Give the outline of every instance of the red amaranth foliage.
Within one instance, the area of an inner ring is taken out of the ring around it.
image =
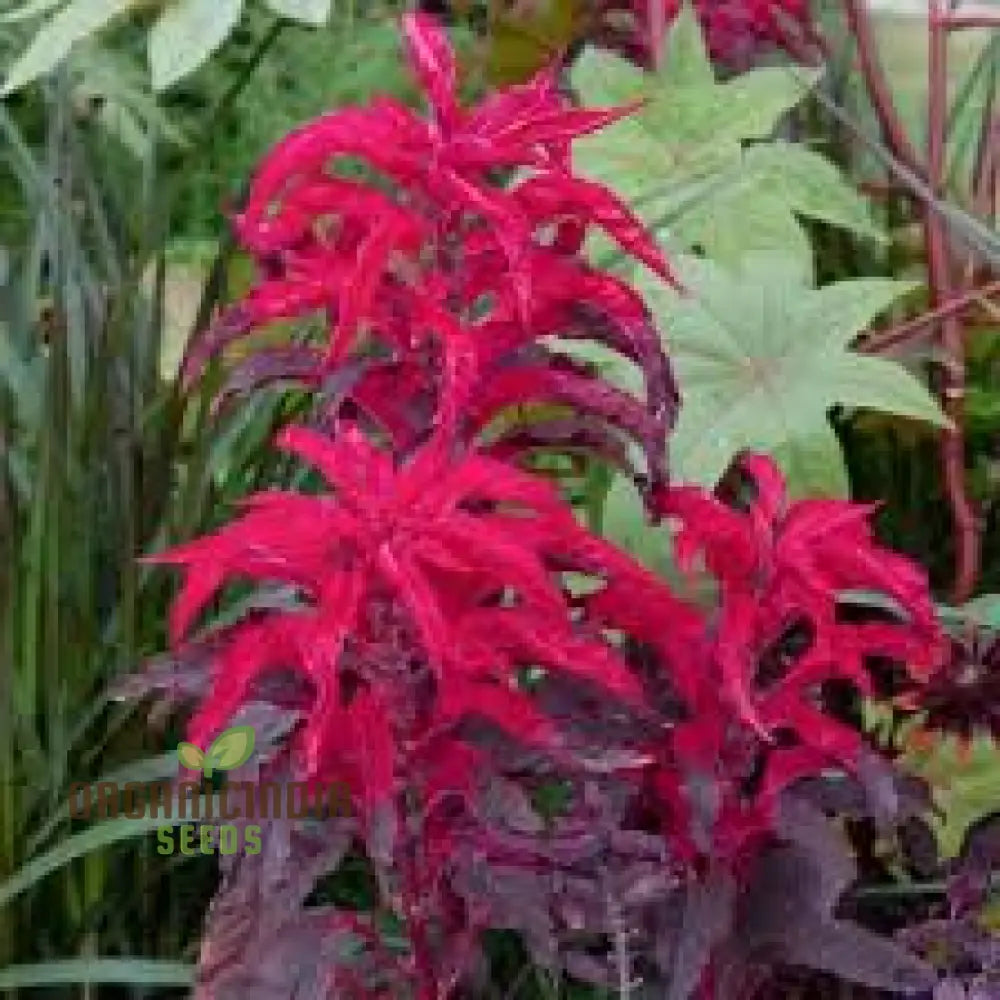
[[[660,752],[661,767],[652,775],[653,785],[667,808],[669,829],[677,836],[679,823],[693,835],[692,844],[711,855],[736,858],[748,839],[770,830],[779,794],[795,781],[832,767],[854,772],[863,746],[859,733],[824,710],[823,684],[845,681],[862,694],[872,693],[872,679],[865,661],[880,656],[901,664],[914,680],[924,680],[942,659],[942,641],[925,575],[906,559],[876,545],[868,525],[869,507],[831,500],[788,502],[783,480],[772,459],[749,455],[734,466],[750,499],[726,498],[686,486],[660,491],[654,500],[659,513],[682,523],[675,550],[681,566],[690,566],[699,552],[718,585],[718,605],[697,644],[677,636],[656,613],[663,584],[624,574],[590,599],[591,615],[620,627],[655,651],[685,709]],[[898,621],[846,622],[840,600],[854,591],[891,599],[898,607]]]
[[[810,0],[695,0],[694,7],[702,26],[709,51],[714,60],[734,68],[745,68],[754,56],[769,49],[786,49],[797,55],[812,38]],[[601,40],[644,65],[650,65],[661,44],[657,32],[669,26],[683,7],[682,0],[609,0],[604,5],[599,19]]]
[[[755,874],[782,842],[782,795],[800,778],[862,771],[863,738],[827,710],[822,684],[845,679],[861,692],[871,689],[865,658],[889,656],[919,680],[940,653],[940,640],[924,578],[910,563],[874,544],[866,520],[869,508],[837,501],[788,502],[773,462],[750,455],[741,464],[748,501],[681,487],[657,494],[659,511],[683,524],[676,546],[683,564],[700,551],[719,586],[718,608],[707,613],[676,599],[658,578],[582,527],[548,482],[473,452],[458,460],[430,444],[399,465],[348,424],[332,437],[296,427],[283,432],[282,444],[320,469],[332,492],[314,495],[271,491],[249,499],[247,514],[215,533],[155,558],[186,570],[170,627],[182,657],[187,634],[205,604],[232,578],[290,585],[301,595],[297,606],[263,609],[216,635],[210,678],[188,736],[203,744],[261,695],[267,675],[297,673],[311,690],[285,760],[294,779],[347,782],[358,810],[359,832],[371,856],[395,878],[413,950],[393,974],[417,979],[419,997],[443,996],[471,970],[479,933],[495,925],[522,927],[539,961],[558,961],[603,983],[602,962],[553,944],[575,906],[593,931],[624,917],[602,901],[609,891],[645,911],[655,904],[669,909],[671,894],[707,892],[734,907],[744,891],[757,900]],[[548,834],[533,824],[520,782],[537,767],[530,759],[551,761],[542,771],[593,786]],[[856,590],[879,595],[898,608],[898,621],[842,621],[839,598]],[[545,872],[572,880],[575,903],[554,893]],[[567,570],[591,578],[594,592],[574,598]],[[477,720],[520,751],[498,751]],[[542,668],[541,687],[525,685],[521,667]],[[648,655],[637,658],[617,635],[642,644]],[[501,813],[490,816],[489,795],[503,794]],[[705,870],[729,887],[702,885]],[[587,707],[585,688],[600,700]]]
[[[234,578],[291,585],[303,596],[303,607],[267,612],[231,627],[213,665],[214,685],[189,727],[190,739],[203,746],[250,700],[261,677],[277,670],[296,672],[312,689],[312,700],[296,753],[302,778],[346,782],[367,811],[390,798],[404,771],[403,749],[412,755],[424,740],[468,715],[484,716],[520,742],[554,751],[559,734],[517,687],[517,667],[526,663],[564,672],[626,701],[639,702],[642,687],[621,658],[599,635],[586,635],[572,624],[567,598],[550,568],[586,543],[586,534],[550,484],[507,465],[477,454],[446,464],[439,450],[426,446],[401,468],[349,426],[331,438],[300,427],[282,433],[281,444],[320,469],[333,493],[317,496],[275,491],[249,497],[245,514],[217,532],[152,558],[184,569],[186,575],[171,616],[171,639],[182,644],[195,619],[223,584]],[[393,622],[384,620],[385,608],[403,613]]]
[[[430,105],[426,119],[389,98],[326,115],[288,135],[263,159],[235,225],[241,243],[257,263],[259,278],[248,294],[191,344],[183,364],[186,378],[196,377],[207,360],[244,335],[271,322],[323,313],[324,341],[256,351],[230,375],[224,397],[279,379],[293,379],[320,391],[328,409],[338,411],[347,399],[404,452],[421,439],[430,411],[466,439],[476,438],[501,412],[522,404],[554,403],[573,412],[555,426],[536,428],[528,446],[570,439],[613,457],[622,455],[621,433],[640,443],[654,477],[662,477],[666,434],[675,417],[677,394],[656,332],[641,300],[626,284],[591,267],[580,251],[589,228],[601,227],[628,253],[667,279],[670,274],[657,244],[623,202],[602,186],[571,175],[571,142],[629,113],[630,109],[575,109],[558,89],[555,71],[543,71],[528,83],[497,92],[474,108],[460,108],[456,94],[457,67],[446,36],[428,16],[416,13],[404,19],[408,57]],[[552,354],[537,342],[550,335],[598,340],[639,364],[646,378],[646,399],[641,401],[596,378],[582,365]],[[361,159],[369,170],[364,181],[339,175],[337,166]]]
[[[297,377],[317,402],[311,425],[284,429],[277,443],[321,474],[320,492],[269,491],[250,496],[241,515],[215,532],[151,558],[185,573],[169,623],[175,663],[158,682],[198,703],[187,736],[201,746],[239,715],[280,734],[279,715],[295,716],[290,735],[260,740],[268,779],[346,783],[357,815],[326,825],[308,820],[268,824],[267,859],[230,865],[203,943],[198,996],[451,997],[481,970],[484,930],[517,928],[535,960],[607,986],[633,981],[622,955],[635,954],[645,980],[678,997],[736,981],[760,957],[738,947],[750,924],[769,950],[883,986],[919,979],[923,971],[835,924],[832,909],[852,869],[830,846],[825,816],[790,797],[797,779],[863,771],[861,735],[832,711],[824,688],[834,681],[869,691],[869,658],[887,658],[918,682],[939,655],[939,636],[923,574],[873,541],[865,507],[825,499],[790,503],[773,461],[744,456],[735,493],[666,486],[661,458],[677,399],[657,334],[634,291],[588,265],[580,253],[587,226],[601,225],[631,253],[668,278],[654,242],[611,194],[569,174],[568,143],[624,111],[586,112],[567,105],[549,72],[465,110],[455,100],[456,66],[444,35],[423,15],[405,18],[409,56],[431,104],[427,120],[390,101],[328,115],[281,141],[258,171],[237,227],[261,274],[251,293],[191,346],[184,367],[189,378],[228,343],[273,319],[325,313],[322,341],[256,351],[229,378],[230,395],[277,378]],[[653,513],[682,525],[675,548],[683,566],[700,554],[719,587],[714,608],[681,601],[661,579],[584,526],[552,484],[514,464],[524,447],[583,444],[622,461],[630,438],[644,448]],[[597,339],[637,361],[647,377],[645,401],[626,396],[539,343],[548,334]],[[312,881],[355,843],[373,869],[379,896],[371,913],[304,905]],[[234,622],[195,635],[197,622],[231,584],[254,586],[256,603]],[[558,405],[551,420],[503,435],[494,419],[527,401]],[[862,591],[895,608],[890,621],[843,616],[841,600]],[[364,183],[328,171],[339,156],[363,157],[381,176]],[[567,796],[543,821],[533,796],[556,786]],[[403,948],[386,944],[384,916],[402,923]],[[266,912],[247,922],[245,899],[267,898]],[[836,938],[838,959],[808,948]],[[527,170],[502,184],[496,171]],[[791,874],[771,890],[773,869]]]

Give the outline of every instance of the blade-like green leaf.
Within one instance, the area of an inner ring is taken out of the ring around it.
[[[820,89],[816,89],[816,98],[826,111],[860,141],[888,171],[897,180],[925,206],[940,217],[953,237],[992,265],[1000,267],[1000,234],[984,222],[960,206],[937,197],[923,178],[895,157],[879,142],[871,137],[853,116]]]
[[[681,279],[692,294],[683,298],[647,273],[637,283],[664,331],[684,402],[671,446],[671,463],[678,478],[713,488],[737,451],[748,448],[773,453],[788,476],[795,493],[846,493],[847,478],[828,417],[831,408],[839,404],[869,408],[945,427],[948,422],[927,390],[897,362],[853,353],[849,344],[860,330],[913,286],[907,283],[878,279],[847,280],[818,290],[803,282],[800,265],[775,255],[747,258],[738,276],[709,261],[683,258],[677,263]]]
[[[162,13],[150,31],[148,41],[148,53],[153,88],[158,91],[165,90],[196,69],[223,44],[239,20],[243,5],[241,0],[174,0]]]
[[[970,624],[981,629],[1000,632],[1000,594],[988,593],[973,599],[958,607],[943,607],[938,610],[943,620],[958,624]]]
[[[141,987],[184,987],[192,984],[195,970],[188,964],[165,960],[134,958],[82,958],[46,962],[37,964],[9,966],[0,970],[0,989],[7,990],[82,984],[117,984]]]
[[[174,826],[193,821],[190,817],[166,817],[157,815],[133,819],[122,817],[97,823],[62,840],[52,848],[20,867],[14,875],[0,884],[0,907],[4,906],[49,874],[62,868],[74,859],[121,841],[146,834],[163,826]],[[220,796],[202,796],[191,803],[197,802],[198,815],[219,815]]]
[[[130,782],[151,782],[168,778],[176,774],[176,758],[172,753],[136,761],[107,773],[99,781],[112,782],[120,786]],[[25,844],[25,855],[31,855],[46,841],[52,832],[63,821],[69,817],[69,804],[68,797],[52,815]],[[96,782],[91,788],[91,794],[96,795]]]

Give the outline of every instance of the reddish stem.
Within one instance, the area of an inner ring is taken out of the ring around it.
[[[975,587],[980,561],[980,525],[965,488],[965,449],[963,424],[965,389],[965,349],[962,324],[952,312],[941,320],[939,339],[942,355],[942,406],[953,425],[941,435],[941,454],[946,493],[951,510],[955,531],[955,571],[952,598],[957,604],[967,600]],[[947,51],[948,29],[942,0],[930,0],[929,35],[927,168],[928,183],[934,196],[940,199],[944,193],[945,137],[947,113]],[[940,305],[952,299],[953,280],[950,250],[942,220],[936,212],[928,209],[924,215],[931,300],[934,305]]]
[[[975,14],[949,14],[945,13],[940,19],[942,26],[947,30],[957,30],[983,28],[991,29],[1000,27],[1000,15],[991,15],[987,13]]]
[[[781,46],[797,61],[805,65],[818,66],[829,54],[829,50],[821,36],[815,30],[807,29],[790,17],[780,8],[772,5],[770,11],[772,27],[780,39]]]
[[[426,923],[421,904],[422,896],[416,853],[420,848],[420,838],[412,835],[409,826],[409,816],[403,801],[398,799],[396,809],[399,833],[404,839],[399,866],[402,884],[402,902],[407,924],[407,930],[412,949],[417,992],[417,1000],[440,1000],[435,970],[427,937]]]
[[[1000,294],[1000,279],[989,284],[966,291],[922,314],[897,326],[870,334],[857,346],[859,351],[870,354],[882,353],[905,342],[919,334],[928,327],[940,322],[949,317],[958,315],[981,299]]]
[[[844,0],[844,8],[849,28],[855,40],[859,63],[880,128],[886,145],[895,158],[919,176],[924,176],[924,168],[917,153],[909,139],[892,97],[891,90],[878,57],[878,51],[871,20],[865,0]]]
[[[945,488],[955,529],[955,573],[952,597],[958,603],[970,597],[978,575],[980,554],[980,524],[966,493],[963,422],[965,387],[965,356],[962,326],[951,307],[953,286],[948,240],[942,219],[929,202],[923,206],[929,284],[934,314],[944,308],[933,320],[941,323],[940,340],[943,373],[942,406],[954,426],[942,434],[941,453]],[[867,5],[863,0],[843,0],[846,17],[857,46],[858,59],[883,137],[893,157],[920,177],[925,177],[936,199],[943,195],[945,135],[947,124],[947,40],[951,16],[940,0],[930,0],[929,33],[929,81],[927,161],[924,165],[907,136],[877,54],[877,47]],[[901,338],[896,330],[893,343],[910,335],[909,331]]]

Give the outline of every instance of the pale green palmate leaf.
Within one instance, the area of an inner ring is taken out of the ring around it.
[[[148,41],[148,56],[153,88],[159,91],[166,89],[199,67],[222,45],[238,22],[243,8],[243,0],[173,0],[165,8],[149,32]]]
[[[633,115],[574,145],[575,167],[583,174],[603,182],[623,195],[662,238],[669,237],[729,265],[738,262],[746,253],[775,250],[800,254],[803,261],[809,260],[809,244],[798,217],[820,220],[874,239],[882,239],[864,201],[825,158],[803,147],[784,142],[768,142],[783,115],[802,100],[819,79],[819,71],[778,67],[760,68],[725,82],[717,82],[694,14],[685,9],[669,32],[658,71],[646,73],[613,54],[590,47],[578,58],[572,73],[573,86],[585,105],[614,105],[640,99],[646,103]],[[698,198],[689,195],[704,186]]]
[[[0,15],[0,24],[17,23],[35,18],[45,14],[61,5],[61,0],[29,0],[31,1],[13,10]]]
[[[671,535],[666,526],[649,524],[642,500],[634,484],[625,475],[617,475],[612,483],[604,502],[602,532],[606,537],[631,554],[651,571],[675,584],[679,581],[672,555]]]
[[[949,422],[920,381],[897,362],[853,352],[850,347],[858,332],[914,286],[886,279],[858,279],[839,282],[817,289],[805,281],[797,263],[777,254],[747,257],[736,274],[710,261],[684,257],[676,261],[680,277],[690,294],[682,296],[644,272],[636,283],[659,323],[680,384],[682,405],[670,452],[675,479],[713,488],[736,453],[745,448],[771,453],[786,472],[793,493],[847,495],[847,479],[840,448],[829,422],[829,410],[837,404],[883,412],[941,427]]]

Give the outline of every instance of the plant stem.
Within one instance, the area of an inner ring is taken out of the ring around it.
[[[880,126],[884,141],[894,157],[918,175],[923,176],[925,172],[919,156],[910,141],[893,99],[891,91],[877,54],[877,45],[866,0],[844,0],[844,9],[850,31],[856,43],[858,59],[872,105]]]
[[[411,832],[407,810],[401,800],[396,805],[398,830],[406,839],[400,860],[400,872],[402,880],[402,900],[414,962],[414,970],[417,980],[417,1000],[439,1000],[435,973],[427,936],[425,920],[421,905],[421,891],[416,854],[420,849],[420,837]]]
[[[203,139],[208,140],[220,120],[227,115],[263,60],[290,22],[282,17],[277,17],[241,67],[238,74],[216,103],[209,114]],[[191,148],[193,153],[199,153],[203,148],[201,143],[194,143]]]
[[[942,407],[953,424],[941,436],[941,456],[946,495],[951,509],[955,535],[955,566],[951,600],[962,604],[971,596],[978,576],[980,560],[980,523],[967,494],[965,482],[965,445],[963,424],[965,391],[965,347],[962,324],[955,313],[941,319],[939,338],[942,356]],[[927,179],[934,197],[943,198],[943,186],[948,89],[947,78],[947,28],[943,0],[929,0]],[[937,213],[925,210],[924,219],[928,274],[932,305],[937,306],[951,299],[954,285],[949,243],[945,229]]]
[[[986,285],[966,291],[906,322],[890,328],[872,333],[858,345],[858,350],[864,353],[873,354],[882,353],[903,343],[921,333],[928,327],[940,322],[951,316],[955,316],[985,298],[1000,294],[1000,279]]]
[[[854,899],[903,897],[925,895],[944,895],[947,891],[947,883],[943,881],[929,881],[927,882],[896,883],[881,885],[863,886],[852,890],[850,894]]]
[[[615,954],[615,960],[618,976],[618,1000],[631,1000],[634,988],[641,984],[637,980],[633,980],[631,973],[631,964],[628,941],[628,930],[626,926],[620,904],[609,891],[606,896],[606,900],[614,942]]]
[[[945,13],[941,19],[942,25],[948,30],[979,29],[993,29],[1000,28],[1000,16],[985,13],[971,14]]]
[[[947,42],[949,26],[948,10],[942,0],[930,0],[929,26],[928,123],[926,163],[922,163],[907,136],[880,63],[867,5],[861,0],[844,0],[845,15],[857,46],[859,62],[884,139],[893,159],[921,180],[926,180],[931,199],[942,200],[947,119]],[[955,536],[955,566],[951,597],[958,604],[970,597],[979,573],[981,527],[966,493],[963,419],[965,388],[965,355],[963,329],[956,312],[948,308],[933,320],[941,323],[939,342],[942,352],[942,407],[954,425],[941,436],[941,456],[946,495],[951,510]],[[944,221],[928,200],[922,205],[932,310],[952,302],[953,280],[948,237]],[[899,342],[897,330],[892,342]]]

